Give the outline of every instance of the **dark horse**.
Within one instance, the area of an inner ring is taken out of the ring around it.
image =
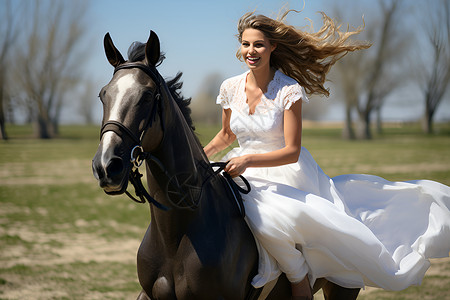
[[[261,292],[251,287],[251,281],[257,272],[258,253],[254,239],[243,217],[230,182],[211,166],[194,132],[189,107],[189,99],[184,99],[178,91],[181,87],[179,73],[173,80],[165,82],[155,67],[162,61],[159,39],[152,31],[146,44],[133,44],[128,53],[129,60],[125,61],[107,33],[103,39],[107,59],[115,69],[112,79],[99,93],[103,106],[103,118],[100,144],[93,160],[93,171],[101,186],[107,194],[121,194],[126,192],[129,181],[133,184],[140,199],[150,203],[151,221],[139,249],[137,257],[137,272],[142,291],[137,299],[257,299]],[[316,282],[315,290],[323,288],[327,299],[356,299],[359,289],[345,289],[323,279]],[[291,299],[290,284],[282,274],[266,299]],[[145,159],[149,194],[140,184],[140,175],[137,168]]]

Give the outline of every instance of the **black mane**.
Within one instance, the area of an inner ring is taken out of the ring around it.
[[[176,102],[180,109],[187,123],[192,130],[195,130],[191,116],[191,109],[189,106],[191,102],[191,98],[185,98],[182,96],[180,91],[183,85],[183,84],[180,80],[183,72],[180,72],[173,78],[165,81],[171,94],[171,95]],[[130,46],[128,50],[128,58],[129,62],[137,62],[141,61],[145,59],[145,44],[140,42],[133,42]],[[163,51],[161,54],[156,66],[158,66],[162,63],[165,58]]]

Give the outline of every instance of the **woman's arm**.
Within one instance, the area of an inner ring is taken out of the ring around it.
[[[236,138],[230,127],[231,109],[222,109],[222,128],[217,134],[204,148],[205,153],[209,157],[223,150],[234,142]]]
[[[224,170],[234,177],[241,175],[248,167],[272,167],[296,162],[300,154],[301,148],[302,118],[302,102],[300,98],[289,109],[284,111],[284,127],[285,147],[281,149],[263,154],[249,154],[231,159]]]

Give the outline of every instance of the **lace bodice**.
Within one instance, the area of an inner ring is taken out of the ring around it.
[[[304,89],[293,79],[287,76],[280,71],[276,71],[275,76],[268,86],[267,93],[263,94],[261,101],[256,107],[254,114],[249,114],[249,108],[245,91],[245,85],[247,76],[249,72],[227,79],[222,83],[219,96],[217,98],[217,103],[222,105],[223,109],[232,109],[230,124],[231,129],[236,136],[240,147],[248,150],[252,149],[256,152],[267,152],[282,148],[285,146],[283,126],[283,119],[284,111],[290,108],[292,104],[301,99],[306,102],[308,102]]]
[[[377,176],[357,174],[342,175],[331,178],[324,173],[307,150],[302,148],[297,162],[273,167],[248,167],[243,174],[251,186],[251,192],[242,195],[246,213],[245,219],[255,238],[259,254],[258,273],[251,282],[257,289],[274,280],[283,272],[291,282],[301,281],[307,273],[312,286],[317,278],[323,277],[336,284],[351,288],[360,288],[366,285],[392,290],[400,290],[420,283],[429,265],[428,258],[448,256],[450,249],[450,188],[436,182],[421,180],[405,182],[390,182]],[[268,152],[285,146],[283,122],[284,111],[300,99],[308,101],[301,86],[283,73],[277,72],[253,114],[249,115],[249,108],[246,101],[245,84],[248,72],[224,81],[217,100],[224,108],[232,110],[230,123],[231,129],[236,135],[240,146],[229,151],[221,161],[248,154]]]

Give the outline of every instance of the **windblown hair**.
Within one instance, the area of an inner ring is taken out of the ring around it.
[[[176,76],[173,78],[165,81],[172,97],[175,101],[180,109],[189,127],[193,130],[195,129],[191,115],[191,109],[189,106],[191,102],[191,98],[184,98],[180,91],[183,85],[184,84],[180,81],[182,74],[181,72],[178,72]],[[140,42],[133,42],[130,46],[127,52],[129,62],[137,62],[145,60],[145,44]],[[160,57],[156,65],[159,66],[163,62],[165,58],[165,54],[161,51]]]
[[[260,30],[269,40],[272,44],[276,44],[276,49],[272,52],[270,61],[271,67],[278,69],[295,80],[304,87],[308,94],[321,94],[329,96],[329,90],[324,87],[326,76],[330,69],[336,62],[350,51],[365,49],[371,46],[369,43],[350,41],[350,37],[361,32],[363,28],[358,28],[354,31],[340,31],[341,25],[337,24],[323,12],[321,13],[323,18],[323,26],[316,32],[311,33],[303,31],[292,26],[285,24],[284,20],[289,13],[296,10],[288,10],[275,20],[263,15],[256,15],[253,13],[248,13],[241,17],[238,23],[238,36],[239,42],[242,42],[242,35],[245,30],[249,28]],[[242,54],[239,49],[236,54],[237,58],[243,60]]]

